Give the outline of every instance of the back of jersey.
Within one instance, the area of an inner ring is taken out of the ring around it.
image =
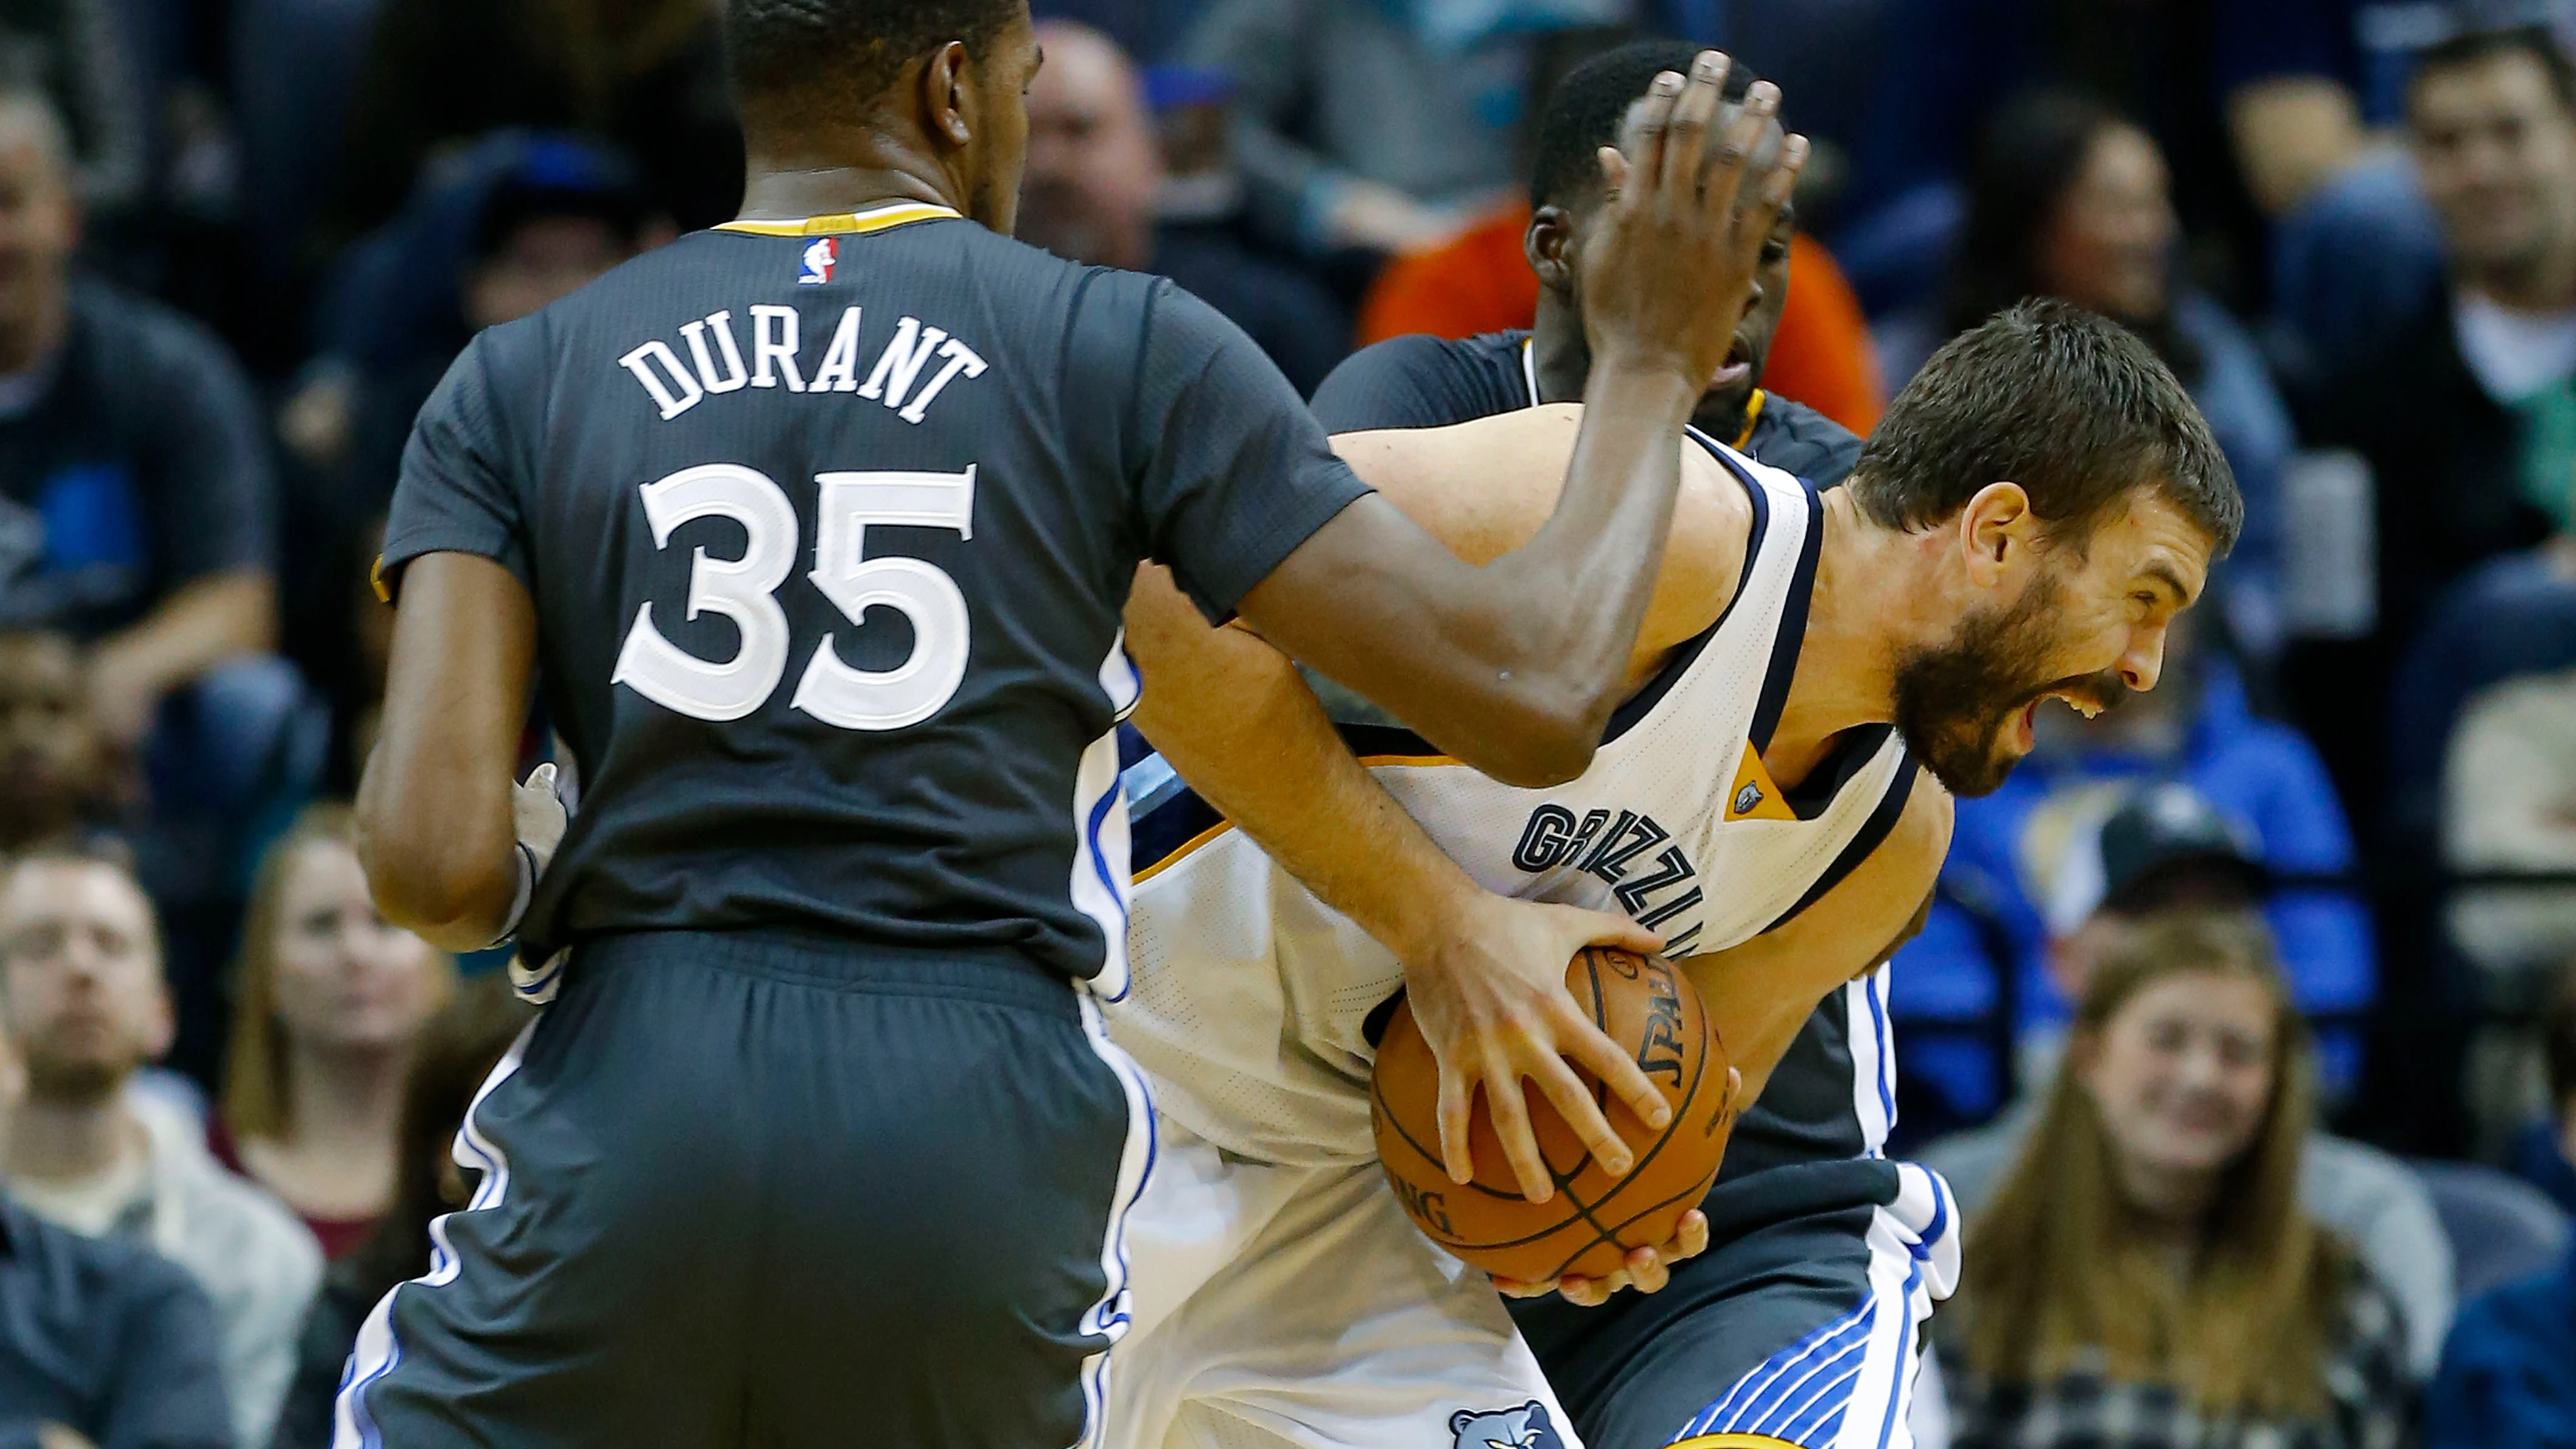
[[[517,573],[537,602],[544,703],[580,767],[581,807],[520,933],[532,959],[589,933],[780,926],[897,945],[1021,952],[1079,977],[1101,970],[1122,930],[1126,856],[1111,728],[1138,688],[1118,644],[1119,614],[1140,556],[1167,560],[1202,607],[1217,615],[1362,488],[1333,458],[1292,391],[1240,335],[1165,282],[1061,262],[932,206],[901,202],[863,214],[695,233],[532,317],[478,337],[422,412],[388,529],[386,567],[438,549],[486,554]]]

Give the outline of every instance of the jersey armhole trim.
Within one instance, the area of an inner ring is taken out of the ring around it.
[[[1904,754],[1884,795],[1865,822],[1831,864],[1793,905],[1755,934],[1762,936],[1788,923],[1850,875],[1892,833],[1907,808],[1919,766],[1909,751]]]
[[[1770,662],[1748,733],[1748,741],[1757,753],[1768,748],[1793,683],[1803,645],[1824,528],[1823,507],[1814,485],[1804,478],[1798,478],[1807,505],[1806,532],[1797,565],[1785,593]],[[1734,466],[1722,453],[1720,460]]]
[[[1711,625],[1677,647],[1652,679],[1613,711],[1601,740],[1607,746],[1644,720],[1683,677],[1725,625],[1738,603],[1745,597],[1766,540],[1772,516],[1766,489],[1739,468],[1708,438],[1696,429],[1686,429],[1687,436],[1703,445],[1746,490],[1754,515],[1736,588]]]

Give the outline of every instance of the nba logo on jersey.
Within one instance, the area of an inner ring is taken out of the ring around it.
[[[1534,1400],[1506,1411],[1459,1411],[1452,1415],[1453,1449],[1564,1449],[1564,1441],[1554,1429],[1545,1406]]]
[[[824,236],[813,240],[802,253],[802,269],[797,281],[801,285],[821,285],[831,282],[837,263],[838,242],[836,237]]]

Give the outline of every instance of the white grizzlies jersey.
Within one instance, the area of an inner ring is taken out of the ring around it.
[[[1694,434],[1749,492],[1754,520],[1742,578],[1724,613],[1615,713],[1591,766],[1575,781],[1542,790],[1504,786],[1398,729],[1345,726],[1346,737],[1375,777],[1482,886],[1505,895],[1622,912],[1662,933],[1674,958],[1731,947],[1786,921],[1855,867],[1895,826],[1916,768],[1888,726],[1851,730],[1798,790],[1782,794],[1760,765],[1796,667],[1824,522],[1811,487]],[[1319,1164],[1367,1161],[1374,1156],[1366,1091],[1376,1036],[1403,982],[1396,958],[1347,919],[1323,905],[1182,785],[1158,756],[1144,755],[1127,769],[1136,852],[1128,992],[1104,1009],[1113,1037],[1156,1077],[1156,1105],[1219,1147],[1264,1161]]]

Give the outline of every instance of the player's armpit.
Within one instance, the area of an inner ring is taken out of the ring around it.
[[[412,561],[404,571],[378,739],[356,798],[357,844],[376,902],[387,918],[447,950],[479,950],[501,935],[519,892],[518,853],[511,795],[520,737],[527,715],[536,643],[534,604],[518,579],[494,560],[462,553],[430,553]]]
[[[1917,930],[1951,837],[1951,799],[1926,772],[1918,774],[1905,811],[1886,840],[1841,882],[1786,925],[1726,950],[1691,957],[1680,962],[1699,991],[1733,1065],[1742,1071],[1748,1104],[1757,1097],[1810,1014],[1827,995],[1878,965]]]

